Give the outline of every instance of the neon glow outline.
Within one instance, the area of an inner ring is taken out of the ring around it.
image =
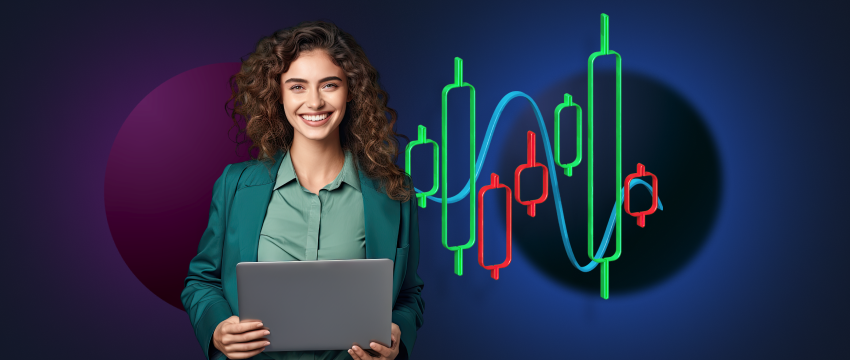
[[[439,183],[438,177],[439,173],[439,146],[433,140],[427,139],[426,132],[427,130],[425,126],[419,124],[417,134],[417,139],[408,143],[405,149],[405,172],[409,175],[411,175],[410,153],[413,147],[420,144],[429,143],[433,145],[433,188],[427,192],[416,193],[417,203],[421,208],[426,208],[426,197],[434,194],[437,192]]]
[[[601,297],[608,300],[609,262],[617,260],[621,256],[622,228],[621,224],[622,216],[616,216],[616,249],[614,255],[608,257],[598,258],[593,255],[593,172],[594,167],[593,158],[593,114],[594,110],[593,101],[593,64],[596,57],[607,55],[616,55],[616,162],[615,166],[616,186],[615,191],[620,189],[622,178],[621,160],[622,158],[621,143],[621,66],[622,60],[620,54],[609,49],[608,26],[608,17],[604,12],[601,16],[601,48],[599,52],[592,53],[588,60],[588,184],[588,255],[594,262],[601,263]],[[615,192],[616,203],[615,208],[622,208],[622,197],[617,197]]]
[[[624,210],[630,215],[637,218],[637,225],[641,227],[645,227],[645,216],[652,214],[655,212],[658,206],[658,180],[656,176],[649,172],[645,171],[645,166],[641,163],[637,163],[637,172],[626,177],[626,183],[628,183],[634,178],[646,176],[651,176],[653,180],[652,204],[650,208],[647,210],[634,213],[630,211],[630,193],[629,188],[625,189],[624,202]]]
[[[448,216],[447,185],[447,162],[448,158],[447,141],[447,96],[449,91],[454,88],[465,87],[470,87],[470,147],[469,151],[470,159],[470,182],[465,193],[469,194],[469,186],[474,189],[476,177],[475,140],[475,88],[462,80],[462,59],[455,56],[454,67],[454,83],[444,86],[441,97],[441,127],[442,131],[441,148],[442,152],[441,165],[441,240],[444,247],[449,250],[455,252],[454,271],[458,276],[462,276],[463,272],[462,262],[463,258],[462,250],[472,247],[475,241],[475,198],[470,196],[469,240],[465,245],[451,246],[447,245],[448,231],[447,220]]]
[[[478,217],[477,221],[478,225],[478,261],[480,266],[491,271],[491,277],[497,281],[499,278],[499,269],[506,267],[510,264],[512,258],[511,254],[512,246],[512,212],[511,208],[512,202],[511,189],[505,184],[499,184],[499,177],[496,173],[491,173],[491,181],[489,185],[482,187],[478,193]],[[500,264],[490,265],[484,265],[484,262],[483,245],[484,247],[483,234],[484,229],[483,224],[484,194],[489,190],[498,188],[506,188],[506,260]]]
[[[621,217],[617,215],[617,209],[621,209],[625,188],[620,186],[621,168],[621,56],[608,48],[608,17],[604,12],[601,16],[601,51],[593,53],[588,60],[589,117],[589,178],[588,185],[589,225],[588,238],[589,246],[588,253],[592,261],[583,267],[579,265],[571,248],[564,221],[563,209],[560,198],[556,176],[554,170],[555,165],[547,131],[539,108],[530,96],[518,91],[514,91],[505,95],[494,111],[476,162],[474,151],[475,138],[474,103],[474,87],[462,81],[462,60],[455,56],[455,83],[446,86],[443,91],[442,102],[442,126],[443,130],[442,163],[443,174],[441,183],[443,187],[440,198],[426,195],[427,199],[441,203],[442,227],[442,239],[444,247],[455,252],[455,274],[462,275],[462,253],[458,251],[472,246],[475,239],[473,225],[470,229],[470,242],[464,245],[450,248],[446,244],[447,228],[447,205],[461,200],[468,195],[473,188],[483,166],[493,133],[503,110],[509,101],[517,97],[524,97],[530,102],[535,113],[542,136],[547,140],[543,142],[546,154],[550,179],[554,193],[557,216],[563,244],[572,265],[582,272],[590,272],[599,263],[603,263],[601,279],[602,285],[601,296],[608,299],[608,262],[616,260],[621,255]],[[600,55],[615,55],[617,59],[617,185],[619,191],[597,253],[593,256],[592,219],[592,112],[592,78],[593,60]],[[464,188],[454,196],[447,198],[447,186],[446,162],[448,154],[445,147],[447,135],[446,118],[446,94],[451,88],[469,86],[471,91],[470,110],[471,117],[470,128],[470,177]],[[614,257],[602,258],[609,243],[615,222],[617,226],[617,250]],[[639,184],[645,186],[652,193],[654,188],[641,179],[633,179],[627,183],[629,189]],[[474,201],[471,195],[471,221],[473,221]],[[658,208],[663,211],[663,206],[659,197]],[[579,126],[581,121],[580,116],[577,120]],[[416,193],[422,191],[414,187]],[[576,103],[577,111],[581,110]],[[556,111],[557,117],[561,108]],[[569,94],[565,94],[565,102]],[[578,155],[576,161],[580,161]]]
[[[571,177],[573,168],[578,166],[581,162],[582,158],[582,108],[577,104],[573,103],[571,94],[565,93],[564,96],[564,103],[558,105],[555,109],[554,132],[555,154],[555,160],[558,165],[563,168],[566,175]],[[566,164],[561,164],[560,159],[560,113],[563,108],[576,106],[576,157],[573,162]]]
[[[538,199],[522,201],[520,197],[520,186],[521,188],[520,176],[521,172],[525,169],[533,167],[543,167],[544,174],[549,171],[546,166],[540,163],[536,162],[535,133],[529,130],[527,133],[527,163],[519,165],[515,170],[514,179],[515,198],[518,203],[527,207],[527,214],[532,217],[535,217],[536,213],[536,204],[540,204],[546,200],[548,196],[548,182],[546,176],[542,176],[543,180],[542,194]]]

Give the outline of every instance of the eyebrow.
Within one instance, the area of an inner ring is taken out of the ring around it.
[[[335,80],[341,81],[343,80],[336,76],[329,76],[319,80],[319,83],[326,82],[326,81]],[[284,85],[286,83],[295,82],[299,82],[308,83],[308,81],[303,79],[297,78],[291,78],[284,81]]]

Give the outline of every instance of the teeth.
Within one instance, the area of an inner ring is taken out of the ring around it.
[[[325,114],[315,115],[301,115],[302,118],[309,121],[319,121],[323,120],[328,117],[329,113],[323,113]]]

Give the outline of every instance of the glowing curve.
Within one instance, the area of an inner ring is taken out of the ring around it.
[[[555,165],[547,131],[542,115],[538,107],[531,97],[520,91],[513,91],[504,96],[497,106],[492,116],[476,162],[475,179],[477,180],[484,163],[489,146],[499,118],[506,105],[513,99],[519,97],[524,97],[531,103],[538,121],[542,137],[547,160],[550,183],[552,187],[561,235],[567,254],[573,266],[583,272],[589,272],[599,264],[592,260],[585,266],[579,265],[572,251],[565,223],[555,168],[560,168]],[[603,238],[595,257],[602,258],[609,243],[616,219],[616,202],[608,221]],[[468,180],[465,186],[458,194],[447,199],[448,204],[457,202],[465,198],[470,193],[470,181]],[[633,179],[629,184],[630,189],[639,184],[647,187],[649,191],[653,191],[651,185],[640,179]],[[429,200],[441,203],[441,197],[427,196]],[[658,209],[663,211],[663,206],[659,197],[658,202]],[[621,202],[624,195],[624,188],[621,187]],[[418,188],[414,188],[416,192],[422,193]]]

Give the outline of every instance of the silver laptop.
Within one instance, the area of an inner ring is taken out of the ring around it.
[[[368,350],[372,341],[387,346],[391,345],[393,262],[389,259],[351,259],[347,260],[323,260],[256,262],[241,262],[236,265],[239,315],[242,322],[260,320],[270,332],[266,337],[271,344],[264,351],[346,350],[355,345]]]

